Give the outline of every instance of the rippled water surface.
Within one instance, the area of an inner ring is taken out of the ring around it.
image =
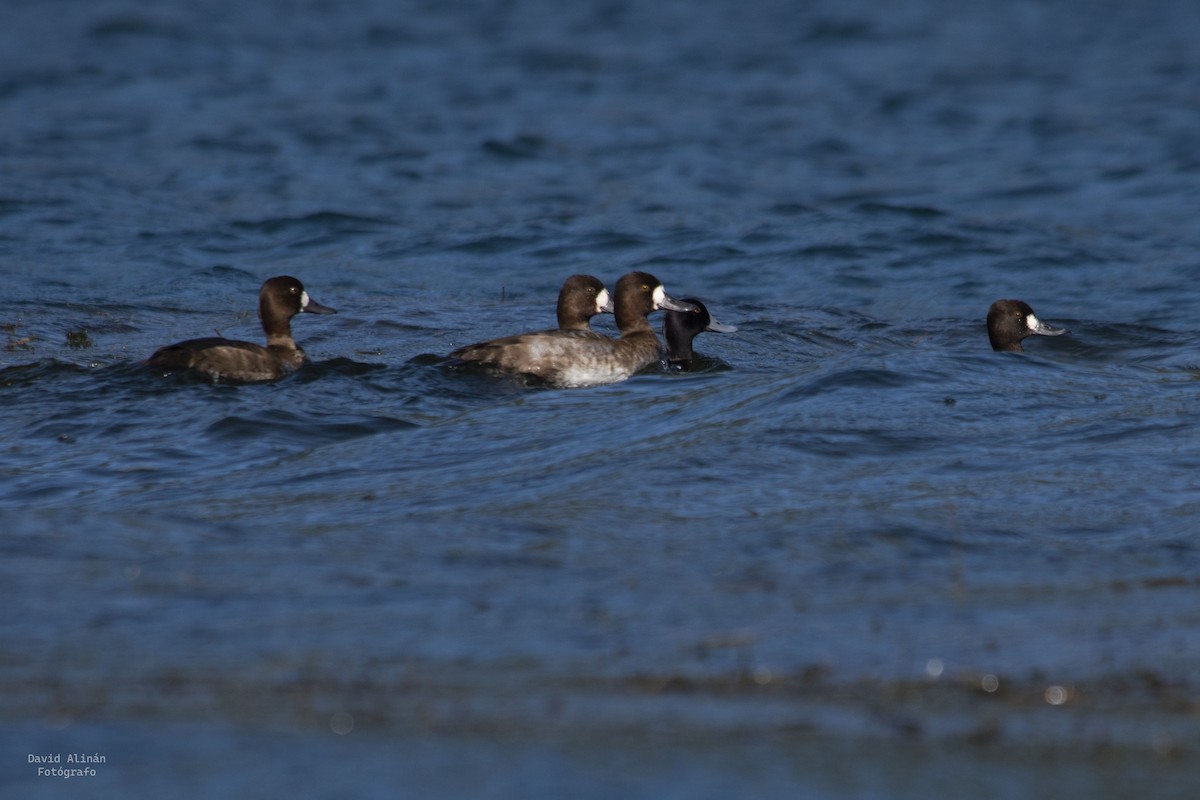
[[[1195,797],[1200,791],[1200,515],[1199,466],[1200,310],[1200,7],[1188,2],[644,3],[143,2],[27,0],[7,4],[0,27],[0,554],[0,792],[16,797],[244,796],[799,797]],[[594,273],[609,285],[634,268],[655,273],[675,296],[698,296],[738,333],[701,335],[697,371],[650,370],[616,386],[560,391],[463,371],[442,357],[464,343],[553,325],[556,290],[570,273]],[[293,273],[337,316],[297,318],[293,329],[314,363],[276,384],[226,385],[147,372],[138,363],[162,344],[213,333],[260,341],[254,298],[263,279]],[[991,353],[982,318],[998,297],[1021,297],[1070,336],[1027,340],[1024,355]],[[95,778],[39,778],[27,754],[103,754]]]

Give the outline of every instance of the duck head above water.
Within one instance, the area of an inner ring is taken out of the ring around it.
[[[337,313],[335,309],[322,305],[311,298],[302,283],[296,278],[289,276],[277,276],[264,282],[259,293],[259,316],[270,345],[272,335],[282,335],[291,341],[290,320],[299,313],[310,313],[325,315]]]
[[[590,275],[573,275],[564,282],[559,294],[557,304],[557,319],[560,330],[590,330],[590,318],[601,313],[613,313],[613,306],[609,293],[600,280]]]
[[[614,311],[618,329],[623,337],[640,332],[648,332],[653,336],[653,331],[646,318],[648,314],[659,309],[681,312],[691,312],[696,308],[692,305],[673,299],[666,292],[661,281],[651,274],[639,271],[628,273],[620,278],[615,288]]]
[[[995,301],[989,309],[987,317],[987,328],[990,343],[994,351],[1022,352],[1021,340],[1031,335],[1058,336],[1068,333],[1068,329],[1051,326],[1041,321],[1028,304],[1020,300],[1009,299]]]
[[[682,370],[689,370],[693,357],[692,342],[699,333],[706,331],[725,333],[732,333],[738,331],[735,326],[723,324],[714,319],[704,304],[697,299],[688,297],[681,301],[694,306],[694,310],[690,312],[667,311],[664,317],[663,333],[666,344],[669,364],[674,368]]]

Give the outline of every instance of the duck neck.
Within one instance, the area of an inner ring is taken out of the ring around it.
[[[260,303],[259,313],[260,319],[269,347],[275,347],[295,350],[296,346],[290,328],[290,316],[281,313],[265,297]]]
[[[619,309],[616,322],[622,338],[626,338],[633,335],[648,333],[653,336],[654,332],[647,319],[644,314],[622,314]]]
[[[297,350],[298,348],[289,330],[281,334],[279,333],[268,333],[267,338],[267,346],[270,348],[280,348],[290,350]]]
[[[686,336],[675,337],[668,334],[665,338],[668,359],[671,363],[682,362],[688,362],[693,358],[692,337]]]
[[[590,330],[590,320],[586,317],[580,317],[564,313],[560,311],[558,315],[558,327],[562,330]]]
[[[1024,352],[1019,339],[1015,340],[1006,340],[1002,337],[996,335],[989,331],[989,339],[994,351],[1001,352]]]

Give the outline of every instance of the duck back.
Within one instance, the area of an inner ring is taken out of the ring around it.
[[[216,379],[240,381],[257,381],[272,380],[284,377],[303,365],[306,356],[300,348],[275,345],[266,347],[253,343],[216,337],[208,337],[184,341],[163,347],[154,353],[147,361],[149,366],[167,371],[195,371]]]

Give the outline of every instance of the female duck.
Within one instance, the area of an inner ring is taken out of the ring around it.
[[[311,299],[300,281],[291,276],[278,276],[265,281],[259,292],[259,315],[267,340],[267,347],[252,343],[216,337],[193,339],[166,346],[155,352],[147,361],[148,367],[169,372],[192,371],[204,374],[215,380],[244,381],[248,382],[272,380],[286,376],[306,362],[305,353],[296,344],[291,334],[290,319],[299,313],[332,314],[337,312]]]
[[[608,291],[598,279],[589,275],[573,275],[564,282],[559,294],[557,304],[557,321],[560,330],[590,330],[590,318],[601,313],[613,313],[613,308]]]
[[[722,324],[713,318],[703,303],[697,299],[688,297],[681,301],[695,307],[692,312],[667,311],[664,317],[663,334],[666,344],[668,363],[671,368],[681,371],[688,371],[692,369],[694,355],[692,348],[693,341],[698,334],[705,331],[732,333],[738,331],[735,326]]]
[[[1068,333],[1068,329],[1051,326],[1038,319],[1033,310],[1027,303],[1019,300],[998,300],[991,305],[987,317],[987,328],[990,343],[994,351],[1022,352],[1021,340],[1031,335],[1057,336]]]
[[[613,339],[590,330],[552,330],[507,337],[464,347],[450,353],[451,357],[464,362],[480,364],[508,372],[531,375],[560,388],[586,387],[622,381],[661,358],[661,345],[646,317],[649,313],[660,308],[677,311],[690,311],[694,306],[670,299],[658,278],[643,272],[633,272],[622,277],[616,285],[614,308],[620,339]]]

